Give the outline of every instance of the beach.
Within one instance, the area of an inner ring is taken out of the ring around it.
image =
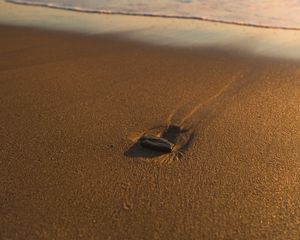
[[[214,45],[178,47],[157,45],[126,38],[120,33],[85,34],[76,32],[1,24],[0,29],[0,123],[0,239],[298,239],[300,232],[300,106],[300,64],[298,60],[266,56],[228,47]],[[182,148],[183,156],[159,155],[140,147],[138,138],[154,129],[165,129],[169,124],[188,129],[188,143]]]

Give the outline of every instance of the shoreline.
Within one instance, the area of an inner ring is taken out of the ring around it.
[[[279,57],[287,59],[300,59],[300,31],[295,31],[268,29],[263,29],[219,23],[215,23],[196,20],[167,19],[153,18],[139,16],[109,15],[93,14],[32,6],[24,6],[17,4],[8,3],[1,0],[0,6],[3,11],[0,12],[0,23],[4,25],[26,26],[31,27],[69,32],[80,33],[88,35],[107,34],[120,34],[124,38],[144,43],[148,43],[160,46],[170,46],[182,48],[214,46],[217,47],[234,48],[239,51],[241,49],[262,56]]]
[[[226,239],[230,238],[249,239],[297,239],[300,233],[299,172],[300,143],[299,108],[300,90],[298,61],[269,57],[232,50],[227,47],[187,47],[161,46],[139,42],[114,34],[88,35],[25,27],[0,26],[1,37],[0,42],[0,183],[1,237],[12,239],[98,239]],[[154,127],[186,121],[193,129],[193,138],[180,161],[168,156],[159,156],[140,148],[136,141],[140,135]]]
[[[46,8],[62,10],[78,12],[85,13],[100,14],[128,16],[152,17],[161,18],[167,18],[185,20],[198,20],[208,22],[224,24],[235,25],[239,26],[248,27],[268,29],[277,29],[284,30],[299,31],[300,27],[273,26],[270,25],[258,24],[242,22],[217,19],[208,18],[204,17],[190,16],[167,15],[162,15],[147,13],[131,13],[124,11],[97,10],[95,9],[85,9],[74,7],[65,7],[61,5],[60,6],[52,4],[41,3],[31,2],[21,2],[13,0],[3,0],[9,3],[22,5],[26,6],[41,7],[46,7]]]

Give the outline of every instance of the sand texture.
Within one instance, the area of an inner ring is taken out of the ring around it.
[[[98,35],[92,36],[34,29],[1,26],[0,34],[0,239],[278,239],[300,239],[300,64],[295,61],[266,58],[226,49],[209,46],[205,48],[172,48],[153,46],[124,40],[121,35]],[[176,139],[176,149],[170,154],[162,155],[141,148],[137,141],[145,132]],[[168,125],[181,127],[179,132],[167,130]]]

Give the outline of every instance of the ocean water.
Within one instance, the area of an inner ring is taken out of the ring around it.
[[[185,18],[198,19],[243,25],[249,25],[259,27],[291,29],[295,29],[300,30],[300,0],[150,0],[62,0],[6,0],[9,2],[24,4],[34,5],[78,11],[113,14],[141,15],[163,17]]]

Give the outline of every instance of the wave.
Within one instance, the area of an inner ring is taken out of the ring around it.
[[[51,8],[72,11],[89,13],[100,14],[112,14],[119,15],[140,16],[151,17],[170,18],[185,19],[198,20],[218,23],[229,24],[243,26],[272,29],[295,30],[300,30],[300,25],[299,27],[295,26],[282,26],[248,22],[244,21],[234,20],[235,21],[223,19],[213,18],[202,16],[188,16],[176,14],[161,14],[149,12],[131,11],[114,10],[102,9],[89,8],[74,6],[65,6],[60,4],[52,3],[45,3],[29,1],[15,0],[6,0],[6,2],[17,4],[35,6]]]

